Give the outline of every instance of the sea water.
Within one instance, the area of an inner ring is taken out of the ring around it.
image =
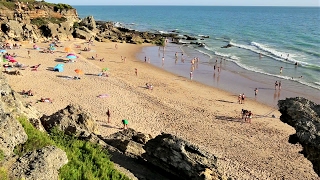
[[[191,59],[198,56],[200,61],[193,75],[195,80],[235,93],[245,93],[254,99],[253,92],[254,87],[259,89],[258,97],[265,103],[275,105],[278,99],[295,96],[303,96],[320,104],[320,7],[229,7],[207,6],[75,6],[81,18],[91,15],[97,20],[112,21],[115,25],[137,30],[158,33],[175,33],[180,36],[189,35],[197,38],[198,40],[189,41],[181,39],[180,43],[187,43],[179,46],[169,43],[164,51],[158,51],[158,47],[148,48],[138,56],[142,61],[146,55],[151,59],[151,63],[185,77],[189,77]],[[274,91],[274,81],[282,81],[282,91]],[[222,69],[219,73],[213,70],[213,65]],[[189,42],[197,42],[205,44],[201,47]],[[228,44],[232,44],[231,48],[220,48]],[[175,57],[176,51],[178,55],[177,61]],[[162,57],[166,58],[163,64]],[[210,38],[202,38],[206,35]],[[281,74],[280,67],[283,69]],[[181,59],[183,53],[183,62]]]

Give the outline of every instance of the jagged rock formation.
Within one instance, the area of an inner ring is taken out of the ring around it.
[[[89,134],[92,132],[96,132],[97,130],[96,124],[92,117],[90,113],[83,110],[81,106],[75,105],[68,105],[65,109],[61,109],[61,110],[49,116],[43,115],[40,119],[42,124],[44,128],[48,131],[54,127],[56,127],[61,130],[65,133],[70,135],[74,135],[78,137],[84,134]]]
[[[302,152],[306,158],[312,162],[315,172],[320,176],[320,105],[316,104],[313,102],[301,97],[294,98],[288,98],[284,100],[279,100],[278,104],[279,110],[282,114],[280,120],[286,123],[295,128],[296,133],[290,137],[289,142],[295,143],[299,142],[303,146],[303,150]]]
[[[14,118],[3,113],[0,113],[0,150],[2,150],[3,151],[5,156],[9,156],[13,154],[14,147],[19,144],[24,144],[27,140],[27,136],[23,128],[19,122],[15,119]],[[0,106],[0,110],[2,111],[1,107],[3,107],[4,106]]]
[[[222,179],[222,174],[218,171],[217,162],[217,158],[213,155],[203,151],[199,148],[182,139],[170,134],[161,134],[147,142],[144,147],[146,153],[142,155],[148,162],[158,167],[160,167],[166,171],[179,177],[182,179],[195,179],[199,180],[208,179],[209,175],[210,179]]]
[[[8,7],[1,5],[0,8],[0,40],[2,41],[8,39],[18,41],[30,40],[35,41],[41,41],[39,40],[55,37],[61,39],[65,39],[72,36],[74,22],[78,22],[79,18],[76,9],[74,9],[70,6],[66,5],[61,7],[54,4],[44,2],[36,1],[26,4],[23,2],[16,2],[14,7],[8,6]],[[55,23],[43,23],[46,21],[51,21]],[[9,4],[13,5],[13,2],[6,2],[9,6]]]
[[[15,162],[10,170],[10,179],[41,180],[58,179],[58,170],[64,165],[68,163],[67,156],[65,152],[58,148],[53,146],[48,146],[41,149],[28,153],[21,157]]]
[[[192,179],[196,180],[213,179],[224,179],[222,173],[218,170],[217,163],[217,157],[204,151],[182,139],[170,134],[162,134],[152,139],[150,135],[147,135],[140,132],[137,132],[132,129],[129,129],[122,131],[106,137],[100,137],[103,141],[110,145],[115,147],[130,157],[134,157],[148,164],[146,166],[151,166],[170,175],[174,179]]]

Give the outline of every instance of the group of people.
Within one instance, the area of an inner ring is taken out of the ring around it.
[[[239,94],[238,99],[238,103],[240,104],[244,104],[245,98],[245,94],[243,93],[244,94]]]
[[[241,110],[242,118],[243,120],[244,118],[245,122],[251,123],[251,121],[253,114],[252,112],[248,110],[243,109]]]
[[[122,119],[123,129],[128,129],[128,120],[126,119]],[[111,113],[110,109],[108,108],[106,112],[107,118],[107,122],[110,123]]]

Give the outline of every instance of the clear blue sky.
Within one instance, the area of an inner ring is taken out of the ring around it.
[[[62,0],[46,0],[47,2],[56,3],[63,3],[73,5],[196,5],[217,6],[316,6],[320,7],[320,0]]]

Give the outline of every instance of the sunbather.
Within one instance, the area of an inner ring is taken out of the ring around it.
[[[51,98],[41,98],[40,101],[43,102],[47,102],[52,103],[53,102]]]

